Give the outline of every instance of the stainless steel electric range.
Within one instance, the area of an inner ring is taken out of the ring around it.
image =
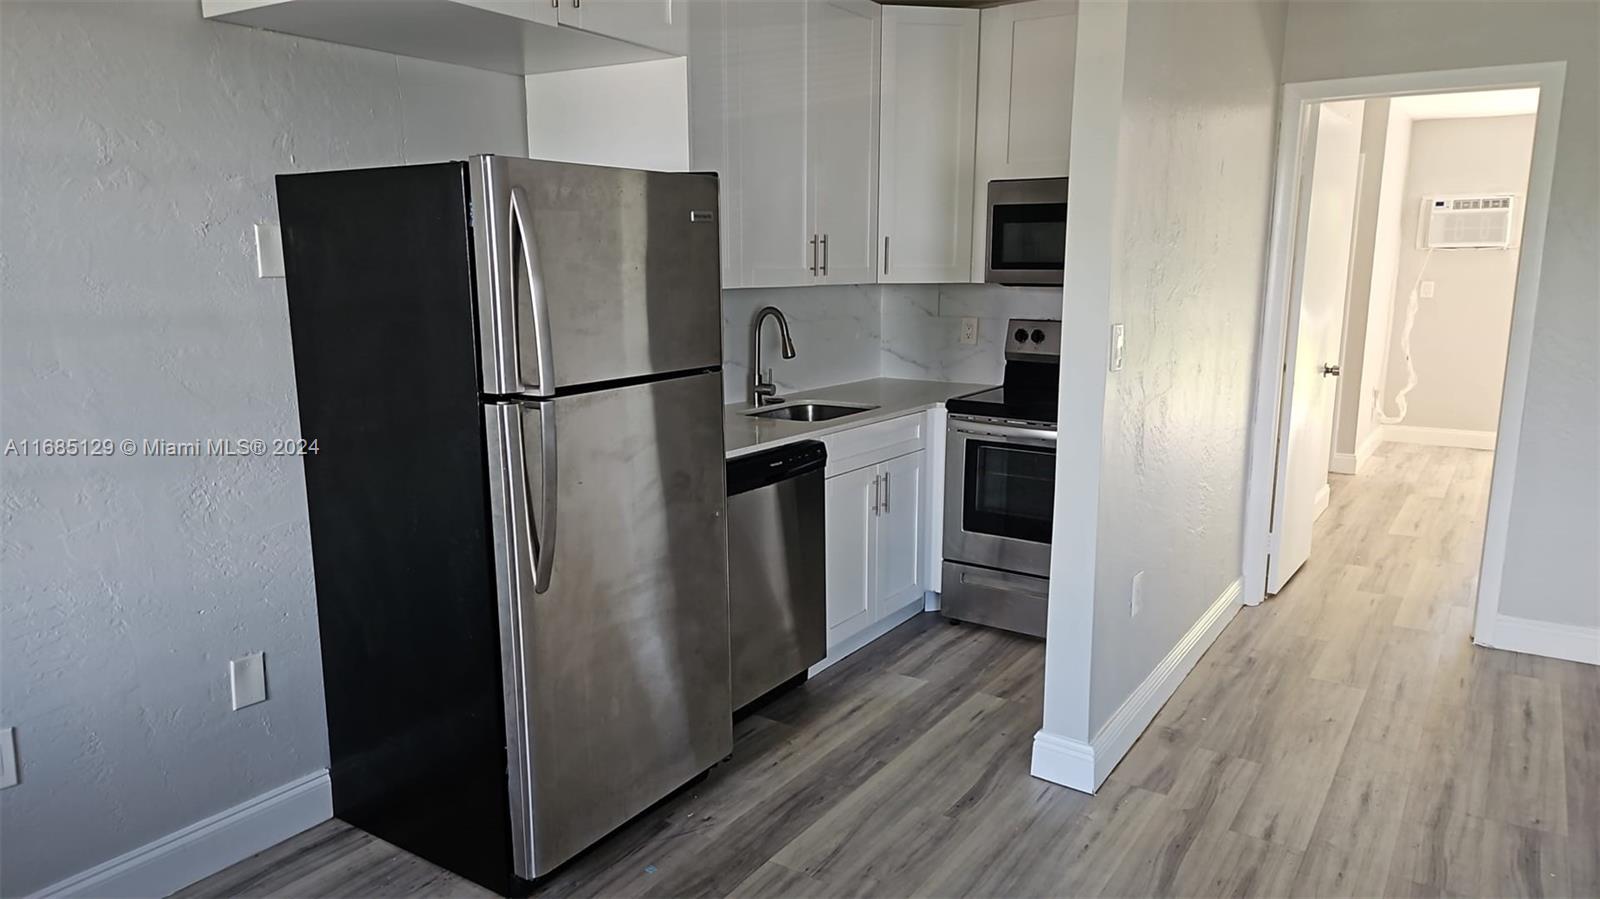
[[[1013,319],[1008,326],[1004,385],[948,401],[942,614],[948,618],[1001,628],[1042,638],[1045,634],[1054,490],[1060,346],[1060,321]]]

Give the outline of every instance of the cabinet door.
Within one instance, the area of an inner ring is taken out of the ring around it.
[[[873,618],[878,619],[920,597],[923,593],[924,573],[923,563],[925,516],[923,483],[926,465],[926,451],[918,451],[881,463],[877,468],[882,482],[875,536],[877,573]]]
[[[1078,5],[1070,0],[1032,0],[1028,2],[985,8],[981,13],[975,180],[973,206],[973,279],[982,281],[986,246],[987,186],[989,180],[1068,176]]]
[[[738,170],[739,186],[735,202],[740,238],[737,248],[740,287],[798,286],[812,284],[811,214],[807,144],[806,22],[809,2],[733,2],[727,8],[731,134],[729,139]]]
[[[558,17],[559,24],[634,43],[675,55],[685,55],[688,51],[688,0],[559,0]]]
[[[807,80],[806,135],[810,158],[809,176],[814,207],[813,231],[826,241],[820,252],[817,284],[876,283],[876,241],[880,7],[875,3],[852,0],[809,0],[792,5],[807,7]]]
[[[719,176],[719,227],[722,288],[744,287],[737,264],[741,233],[738,223],[739,170],[734,155],[733,130],[730,118],[734,105],[730,73],[731,39],[728,20],[732,4],[727,0],[694,0],[693,18],[690,24],[690,48],[687,60],[690,171],[715,171]]]
[[[879,206],[879,282],[884,283],[965,282],[971,277],[971,229],[979,31],[979,10],[888,6],[883,11],[883,28]]]
[[[868,626],[873,620],[874,571],[877,468],[870,466],[827,479],[825,499],[826,515],[826,617],[830,647]]]

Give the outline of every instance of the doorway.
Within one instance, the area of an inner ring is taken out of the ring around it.
[[[1491,645],[1540,261],[1564,66],[1549,64],[1294,84],[1286,87],[1246,518],[1245,583],[1259,585],[1245,599],[1256,602],[1283,589],[1315,553],[1318,519],[1335,499],[1333,485],[1356,482],[1375,455],[1383,470],[1461,467],[1464,475],[1452,515],[1477,502],[1480,529],[1465,529],[1483,553],[1475,562],[1474,641]],[[1429,511],[1421,498],[1406,513],[1414,518]],[[1441,447],[1418,457],[1422,442]],[[1477,456],[1452,457],[1475,448]]]

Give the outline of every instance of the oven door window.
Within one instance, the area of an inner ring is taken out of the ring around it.
[[[966,443],[962,529],[968,532],[1048,544],[1051,539],[1055,463],[1053,450],[969,439]]]
[[[1064,265],[1066,214],[1066,203],[1007,203],[994,206],[990,239],[990,267],[995,270],[1062,270]]]

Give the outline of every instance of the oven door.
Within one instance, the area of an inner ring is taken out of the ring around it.
[[[947,560],[1048,578],[1054,490],[1056,435],[1054,429],[1030,427],[953,415],[948,418],[944,555]]]

